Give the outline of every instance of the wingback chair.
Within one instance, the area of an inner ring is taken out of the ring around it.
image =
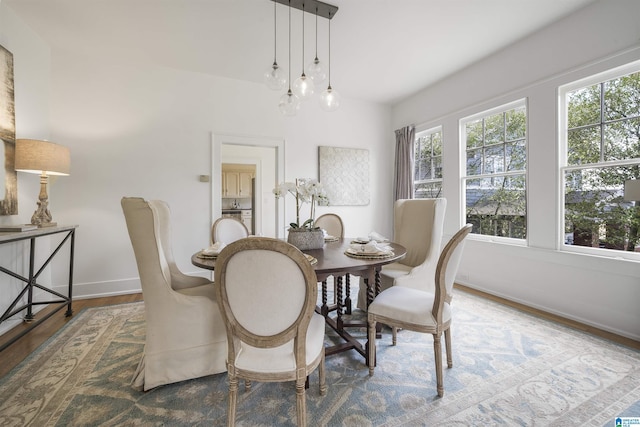
[[[383,266],[380,275],[382,291],[392,286],[403,286],[433,291],[433,280],[443,238],[444,217],[446,208],[446,199],[441,198],[433,199],[401,199],[396,201],[394,205],[394,224],[393,241],[402,245],[407,249],[406,255],[402,260]],[[358,297],[358,307],[366,310],[366,286],[360,286]]]
[[[435,273],[431,280],[435,291],[427,291],[401,286],[394,286],[380,293],[368,307],[368,362],[370,375],[373,375],[376,362],[376,323],[381,322],[393,328],[392,344],[396,346],[396,334],[397,328],[432,334],[434,341],[434,351],[436,370],[437,393],[441,398],[444,394],[441,340],[442,333],[444,333],[448,367],[452,368],[451,339],[450,328],[452,317],[451,303],[452,299],[452,289],[463,251],[465,238],[471,232],[472,224],[466,224],[449,241],[439,257]]]
[[[171,249],[170,211],[168,205],[161,201],[146,201],[142,198],[124,197],[121,203],[136,260],[142,288],[145,309],[146,333],[144,352],[132,380],[134,388],[146,390],[162,385],[226,371],[225,363],[227,348],[225,328],[216,299],[213,282],[204,278],[185,275],[177,267]]]
[[[235,425],[238,385],[238,378],[244,379],[246,388],[253,380],[270,382],[295,381],[297,417],[297,426],[306,426],[306,409],[305,384],[307,376],[317,368],[319,373],[320,394],[326,394],[324,366],[324,342],[325,322],[322,316],[314,312],[317,295],[317,276],[311,264],[297,248],[283,241],[269,238],[253,238],[240,240],[226,246],[217,257],[215,272],[216,293],[226,327],[228,340],[227,366],[229,382],[228,426]]]
[[[218,218],[212,225],[211,234],[212,243],[220,242],[226,244],[228,244],[240,239],[248,237],[249,233],[247,227],[240,221],[235,218],[229,217]]]

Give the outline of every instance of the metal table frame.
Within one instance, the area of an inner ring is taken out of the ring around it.
[[[0,323],[25,310],[24,321],[31,324],[30,328],[26,328],[0,347],[0,351],[5,349],[27,333],[66,306],[65,316],[69,317],[73,314],[72,303],[73,268],[74,258],[75,232],[77,226],[55,226],[20,232],[0,233],[0,244],[29,240],[29,266],[28,277],[23,276],[0,265],[0,271],[25,283],[24,287],[5,311],[0,318]],[[37,282],[40,275],[67,242],[69,247],[69,257],[68,292],[67,296],[46,287]],[[35,264],[35,254],[36,238],[51,235],[66,233],[60,242],[38,269]],[[59,304],[56,308],[37,320],[32,308],[37,305],[47,305],[49,304]],[[48,293],[58,298],[44,301],[34,301],[34,287]],[[18,305],[26,294],[28,302]]]

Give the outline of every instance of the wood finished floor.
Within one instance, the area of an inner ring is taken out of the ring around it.
[[[76,300],[72,301],[73,317],[65,317],[66,308],[59,311],[2,351],[0,353],[0,377],[4,376],[49,338],[59,330],[77,314],[85,308],[125,303],[138,301],[142,301],[142,293],[132,294],[99,298]],[[4,334],[0,336],[0,347],[8,342],[15,336],[29,326],[26,324],[20,324]],[[36,314],[36,318],[40,317],[46,314],[48,307]]]
[[[63,309],[56,313],[51,317],[19,339],[4,350],[0,352],[0,377],[4,376],[74,317],[66,318]],[[494,296],[464,286],[456,285],[458,289],[501,303],[530,314],[615,342],[636,350],[640,350],[640,342],[570,320]],[[83,308],[102,306],[139,301],[142,301],[142,293],[100,298],[77,300],[72,301],[74,313],[79,313]],[[24,329],[27,325],[19,325],[0,336],[0,346],[7,342]]]

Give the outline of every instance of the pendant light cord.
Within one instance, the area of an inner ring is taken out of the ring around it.
[[[317,23],[318,17],[318,9],[316,5],[315,24],[315,61],[318,61],[317,49],[318,43],[318,27]]]
[[[289,28],[288,30],[289,34],[289,65],[288,69],[289,79],[288,77],[289,83],[289,88],[288,93],[291,94],[291,0],[289,0],[289,12],[288,10],[289,16],[288,18],[289,22],[288,24]]]
[[[328,34],[329,38],[328,45],[329,52],[328,65],[328,89],[331,89],[331,13],[329,10],[328,29]]]
[[[274,1],[274,65],[277,65],[277,59],[276,61],[277,55],[277,22],[276,7],[277,3],[278,2]]]
[[[302,76],[305,76],[304,70],[305,66],[304,61],[304,51],[305,29],[305,5],[303,1],[302,6],[302,56]]]

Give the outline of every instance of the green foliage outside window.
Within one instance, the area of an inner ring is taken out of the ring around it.
[[[567,164],[564,170],[565,188],[564,195],[566,244],[631,251],[640,243],[640,207],[623,199],[623,188],[625,180],[640,179],[640,71],[628,75],[575,90],[566,94],[567,114]]]
[[[526,165],[526,107],[522,105],[517,107],[482,117],[465,123],[466,167],[466,222],[474,224],[473,233],[496,236],[526,239],[526,181],[525,177]]]
[[[414,144],[415,153],[414,154],[414,198],[437,198],[442,196],[442,174],[443,162],[442,132],[439,130],[431,130],[417,134]]]

